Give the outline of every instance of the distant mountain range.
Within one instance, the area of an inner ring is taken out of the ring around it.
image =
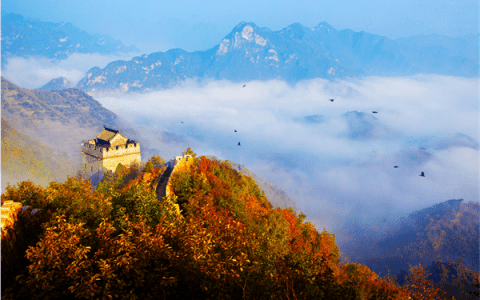
[[[311,29],[296,23],[278,31],[258,27],[253,23],[241,22],[216,46],[206,51],[187,52],[181,49],[172,49],[165,52],[157,52],[136,57],[129,61],[114,61],[102,69],[98,67],[90,69],[77,86],[88,92],[97,92],[103,90],[119,90],[127,92],[144,92],[161,88],[166,88],[188,78],[200,78],[225,79],[237,82],[257,80],[281,79],[293,84],[302,79],[321,78],[329,79],[368,76],[406,76],[422,73],[470,77],[479,76],[478,48],[478,36],[469,36],[462,38],[450,38],[438,36],[418,36],[413,38],[393,40],[377,35],[364,32],[357,32],[347,29],[339,31],[324,22]]]
[[[398,273],[403,270],[408,271],[409,265],[416,265],[420,263],[424,265],[431,264],[434,260],[451,261],[457,261],[462,257],[464,265],[471,267],[472,262],[478,272],[480,248],[479,241],[479,221],[480,207],[478,202],[465,202],[461,199],[452,199],[412,213],[405,217],[393,222],[386,219],[374,226],[370,226],[353,223],[346,225],[339,234],[343,239],[339,244],[342,252],[355,262],[367,265],[371,270],[383,275]]]
[[[110,91],[142,92],[169,87],[187,78],[198,78],[225,79],[237,82],[256,80],[280,79],[292,83],[305,79],[318,78],[330,79],[369,76],[406,76],[422,73],[470,77],[479,76],[479,35],[471,35],[457,38],[435,35],[425,35],[393,40],[365,32],[355,32],[349,29],[339,31],[325,22],[311,28],[295,23],[279,31],[273,31],[265,27],[259,27],[252,23],[241,22],[219,44],[208,50],[190,52],[179,49],[172,49],[165,52],[157,52],[136,57],[129,61],[115,61],[103,68],[95,67],[89,70],[86,75],[76,86],[87,92]],[[104,35],[92,35],[68,23],[52,23],[26,19],[16,14],[2,15],[2,64],[12,56],[29,57],[46,57],[52,59],[63,59],[74,53],[123,54],[140,52],[135,46],[126,46],[120,41]]]
[[[92,35],[74,26],[70,23],[52,23],[26,19],[22,16],[17,14],[2,15],[1,26],[2,40],[1,38],[2,60],[2,64],[9,58],[13,56],[27,57],[32,56],[38,56],[57,59],[64,59],[69,55],[75,53],[121,54],[124,53],[137,53],[140,51],[134,46],[125,46],[120,40],[116,40],[109,36],[97,34]]]

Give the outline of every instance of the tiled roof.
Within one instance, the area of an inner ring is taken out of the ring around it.
[[[119,132],[116,130],[110,129],[106,127],[104,127],[104,129],[97,135],[97,139],[103,140],[108,142]]]
[[[104,126],[104,129],[97,135],[96,139],[91,140],[82,142],[85,144],[89,144],[88,143],[95,145],[97,147],[103,147],[108,148],[111,146],[117,146],[127,144],[137,143],[136,141],[128,139],[128,138],[119,133],[119,131],[108,128]]]

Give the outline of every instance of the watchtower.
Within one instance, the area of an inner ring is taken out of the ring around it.
[[[89,173],[106,170],[115,170],[119,163],[126,166],[136,162],[140,164],[141,160],[140,143],[129,139],[121,134],[116,130],[111,129],[104,126],[104,129],[99,133],[95,139],[82,142],[82,158],[84,170]]]

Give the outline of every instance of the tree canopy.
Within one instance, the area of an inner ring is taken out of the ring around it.
[[[428,286],[422,267],[416,268],[408,284],[402,287],[392,281],[380,278],[364,265],[342,262],[334,236],[325,230],[320,232],[293,209],[274,208],[251,178],[232,169],[230,164],[195,156],[194,164],[176,171],[171,178],[172,196],[157,200],[155,189],[159,177],[165,169],[162,158],[152,157],[145,167],[138,166],[120,167],[114,172],[107,173],[95,189],[87,179],[70,177],[65,183],[52,182],[46,189],[28,182],[19,183],[16,187],[9,186],[2,198],[16,201],[41,210],[34,215],[30,208],[19,214],[16,224],[8,229],[2,243],[2,297],[6,299],[104,299],[117,298],[140,299],[421,299],[424,295],[439,300],[440,290]]]

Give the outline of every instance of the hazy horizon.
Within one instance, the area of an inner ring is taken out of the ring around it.
[[[109,1],[94,2],[60,1],[8,0],[2,2],[2,14],[15,13],[45,22],[69,22],[81,29],[93,34],[106,34],[118,39],[128,46],[134,44],[144,53],[163,51],[173,48],[181,48],[188,51],[205,50],[217,44],[240,22],[253,22],[260,27],[267,27],[276,31],[298,22],[307,27],[313,27],[322,22],[327,22],[338,30],[349,29],[356,31],[364,31],[393,39],[426,34],[438,34],[452,37],[456,37],[479,33],[479,1],[463,0],[452,2],[447,0],[435,1],[406,1],[388,2],[376,0],[368,0],[360,2],[340,1],[333,2],[295,1],[264,1],[260,2],[249,0],[228,2],[216,1],[200,4],[190,0],[168,3],[149,1],[141,3],[127,1]]]

